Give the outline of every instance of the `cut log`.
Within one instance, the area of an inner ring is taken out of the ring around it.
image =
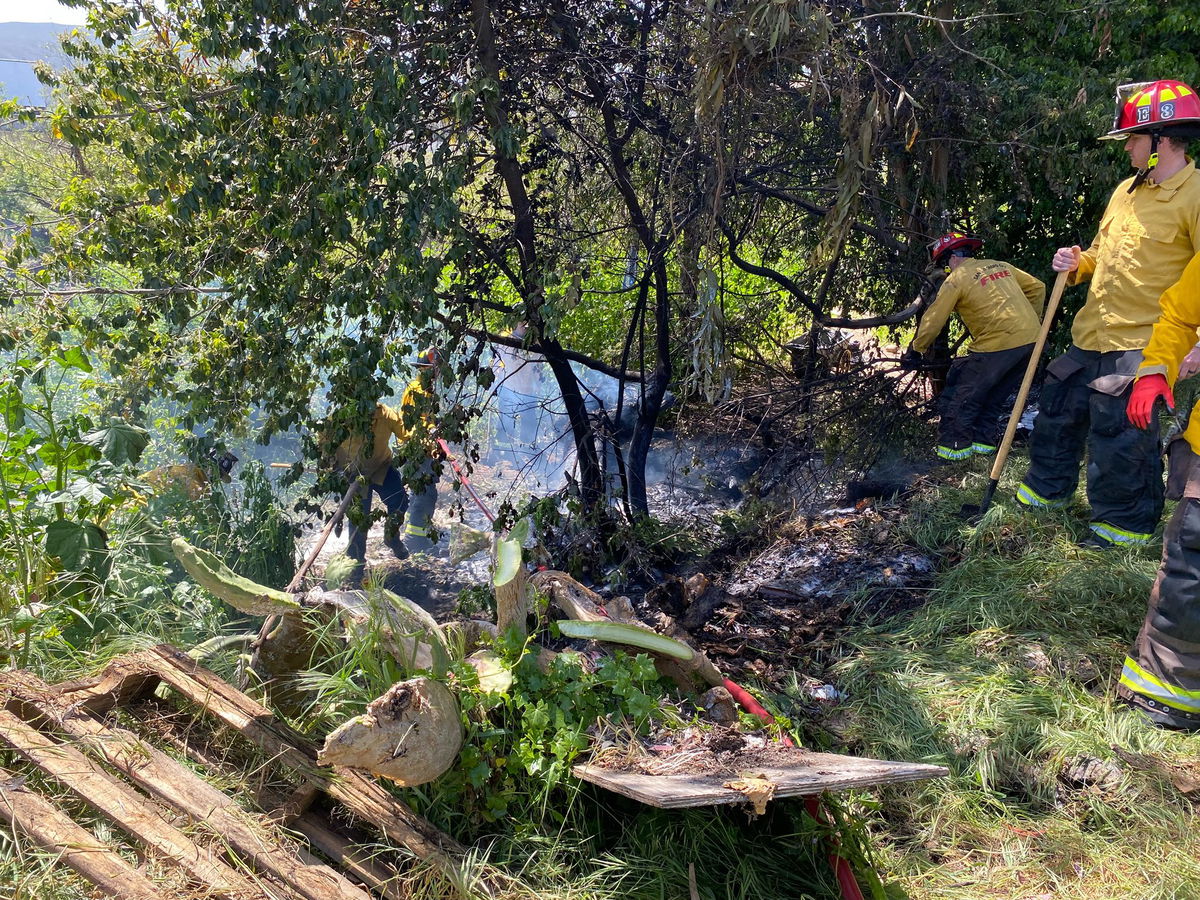
[[[533,575],[531,580],[537,588],[547,594],[553,603],[571,619],[586,622],[614,621],[646,627],[629,612],[625,612],[618,617],[602,614],[603,604],[600,595],[586,587],[565,573],[547,569]],[[692,691],[702,684],[711,687],[723,684],[724,678],[707,656],[693,647],[694,657],[688,662],[671,659],[656,659],[656,667],[661,674],[673,680],[685,690]],[[690,647],[690,637],[669,617],[664,614],[662,618],[667,627],[660,629],[662,633]]]
[[[530,580],[534,587],[549,597],[552,603],[570,618],[579,621],[604,621],[610,618],[600,611],[603,606],[601,596],[562,571],[545,570],[533,574]]]
[[[526,570],[524,565],[519,565],[513,578],[494,588],[497,607],[497,625],[500,633],[515,631],[522,640],[528,635],[527,622],[530,610],[530,587]]]
[[[268,620],[276,623],[269,632],[261,634],[256,642],[251,669],[261,681],[261,686],[272,704],[286,715],[298,715],[310,704],[309,692],[295,682],[295,673],[310,667],[318,645],[318,639],[310,618],[315,614],[309,611],[308,616],[297,614],[280,615]]]
[[[5,744],[69,789],[140,842],[183,868],[218,897],[240,900],[265,897],[264,891],[247,878],[226,865],[211,852],[197,845],[187,836],[164,820],[148,801],[130,788],[111,779],[94,763],[78,750],[68,745],[55,743],[7,710],[0,710],[0,743]]]
[[[310,603],[326,606],[336,611],[350,634],[376,633],[387,649],[408,672],[423,671],[436,671],[448,664],[450,656],[444,632],[430,614],[408,599],[389,591],[327,591],[313,590],[308,595]]]
[[[329,734],[318,756],[323,764],[356,768],[393,780],[402,786],[417,786],[434,780],[448,770],[458,756],[463,741],[463,728],[459,706],[452,693],[442,683],[426,678],[416,678],[396,684],[383,695],[371,702],[363,715],[356,716]]]
[[[22,779],[16,778],[10,772],[0,769],[0,818],[28,837],[42,849],[57,855],[58,859],[94,885],[107,896],[131,900],[169,900],[166,896],[111,848],[98,840],[46,800],[22,786]]]

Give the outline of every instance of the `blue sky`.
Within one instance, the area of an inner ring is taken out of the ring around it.
[[[84,9],[75,9],[60,5],[56,0],[0,0],[0,22],[30,22],[39,23],[48,22],[66,25],[79,25],[84,23],[86,17]]]

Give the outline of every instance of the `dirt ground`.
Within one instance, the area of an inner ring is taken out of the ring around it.
[[[876,507],[867,502],[862,509],[834,509],[811,521],[797,520],[782,528],[770,546],[715,579],[721,602],[690,634],[718,667],[735,678],[751,676],[766,684],[779,685],[795,670],[802,671],[819,659],[827,657],[839,633],[849,625],[863,625],[919,604],[936,568],[934,560],[902,544],[891,525],[900,509],[895,504]]]

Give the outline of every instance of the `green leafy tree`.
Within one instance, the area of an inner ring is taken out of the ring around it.
[[[344,0],[139,3],[113,0],[91,11],[96,40],[68,44],[80,68],[64,78],[53,130],[81,152],[107,147],[121,161],[102,177],[78,178],[61,206],[73,223],[62,231],[55,269],[32,272],[19,246],[10,255],[10,282],[48,284],[97,264],[120,264],[135,280],[99,308],[62,310],[91,346],[110,345],[117,375],[180,401],[193,421],[243,422],[252,403],[266,411],[262,437],[302,425],[334,442],[364,422],[417,348],[435,343],[447,353],[444,436],[463,439],[473,409],[467,382],[491,379],[481,363],[485,342],[521,343],[503,334],[519,321],[531,325],[525,344],[546,357],[571,422],[585,507],[604,504],[600,444],[623,443],[622,490],[630,515],[646,512],[645,457],[667,387],[687,372],[711,399],[719,393],[732,351],[725,331],[727,271],[738,268],[782,320],[813,324],[895,325],[918,312],[927,241],[952,224],[981,230],[995,252],[1038,271],[1050,247],[1087,232],[1121,165],[1096,145],[1114,83],[1129,78],[1197,74],[1186,50],[1197,26],[1144,4],[1027,10],[1004,2],[835,5],[804,2],[525,3],[485,0],[446,5]],[[618,438],[619,421],[595,423],[571,363],[588,365],[636,388],[630,435]],[[574,330],[598,307],[614,324],[605,353],[573,350]],[[333,418],[322,424],[312,401],[328,384]]]

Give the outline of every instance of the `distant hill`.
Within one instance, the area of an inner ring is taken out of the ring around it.
[[[48,23],[0,23],[0,97],[7,99],[16,97],[25,105],[44,105],[48,103],[48,92],[34,74],[32,62],[44,61],[57,68],[70,64],[58,44],[59,34],[71,31],[74,27]]]

